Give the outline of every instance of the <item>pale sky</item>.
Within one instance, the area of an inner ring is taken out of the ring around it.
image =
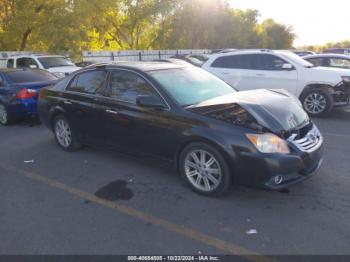
[[[297,35],[297,39],[295,41],[295,46],[318,44],[324,44],[330,42],[334,42],[346,40],[350,40],[350,0],[229,0],[231,7],[243,9],[257,9],[261,15],[260,19],[272,18],[278,22],[281,23],[293,26],[294,31]]]

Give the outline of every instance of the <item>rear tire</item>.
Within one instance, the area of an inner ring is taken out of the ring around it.
[[[300,99],[302,103],[304,109],[310,116],[315,117],[321,117],[325,116],[331,112],[333,108],[334,104],[334,101],[332,96],[328,90],[327,88],[312,88],[308,90],[307,90],[301,95]]]
[[[219,196],[226,193],[231,183],[231,178],[230,169],[223,155],[216,149],[212,146],[201,142],[196,142],[190,144],[184,148],[180,155],[179,162],[179,168],[182,176],[193,191],[206,196]]]
[[[81,145],[78,140],[75,132],[68,121],[64,116],[60,115],[55,117],[53,124],[53,129],[56,140],[56,141],[61,148],[66,151],[70,152],[75,151],[81,148]]]
[[[9,125],[12,121],[12,120],[9,115],[7,110],[6,106],[1,103],[0,104],[0,124],[4,126]]]

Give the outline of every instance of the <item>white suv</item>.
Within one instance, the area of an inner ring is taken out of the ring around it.
[[[7,59],[6,66],[8,68],[23,68],[42,69],[50,72],[60,79],[71,73],[81,68],[76,66],[70,60],[63,56],[49,55],[22,55],[20,56],[14,56]]]
[[[320,67],[316,67],[289,51],[255,50],[238,50],[234,52],[213,55],[204,63],[202,67],[228,83],[239,91],[254,89],[285,89],[299,98],[301,101],[305,110],[312,116],[321,116],[327,114],[336,106],[345,106],[349,105],[350,88],[350,70]]]

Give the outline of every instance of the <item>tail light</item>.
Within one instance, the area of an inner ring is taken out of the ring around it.
[[[19,99],[26,99],[35,97],[37,95],[37,91],[32,89],[22,89],[16,94],[16,98]]]

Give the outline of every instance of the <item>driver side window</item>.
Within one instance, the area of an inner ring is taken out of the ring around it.
[[[17,67],[20,68],[31,68],[31,67],[35,68],[39,68],[38,65],[34,59],[30,58],[18,58],[17,61]]]
[[[120,70],[113,70],[111,73],[111,79],[110,83],[109,96],[118,100],[129,103],[136,104],[136,98],[140,95],[149,95],[158,96],[157,92],[153,88],[150,84],[145,81],[142,77],[132,72]]]
[[[257,60],[257,69],[259,70],[278,71],[284,69],[282,68],[284,64],[289,64],[289,63],[282,59],[274,55],[266,54],[260,54],[256,56]]]

